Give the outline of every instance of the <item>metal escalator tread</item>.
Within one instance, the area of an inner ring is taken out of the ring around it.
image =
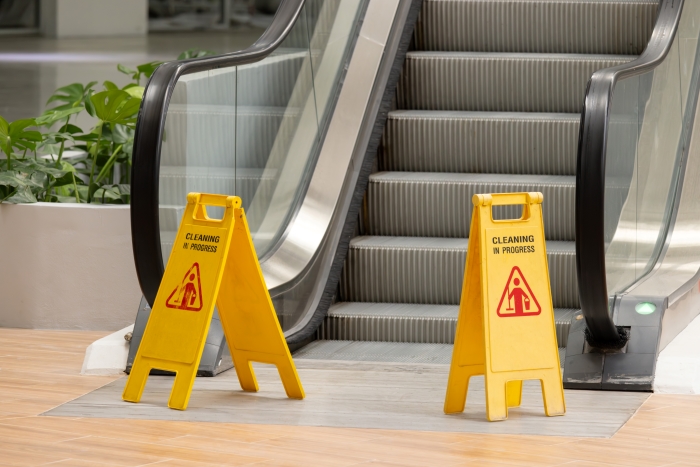
[[[482,173],[505,173],[563,175],[575,175],[580,115],[571,113],[489,112],[452,111],[398,110],[389,113],[384,139],[384,150],[380,169],[387,171]]]
[[[368,190],[368,233],[374,235],[395,235],[437,237],[467,237],[469,233],[473,195],[479,193],[524,192],[538,191],[544,193],[543,216],[547,238],[553,240],[572,241],[575,237],[574,213],[575,209],[575,176],[447,173],[407,172],[380,172],[371,175]],[[519,205],[496,210],[496,214],[512,218],[520,218]]]
[[[637,56],[611,55],[517,53],[469,52],[435,52],[417,51],[408,53],[397,93],[397,107],[401,109],[536,112],[576,113],[580,111],[587,82],[593,72],[632,61]]]
[[[342,272],[339,289],[339,301],[354,302],[408,303],[423,304],[454,305],[459,304],[468,243],[467,238],[440,238],[381,236],[362,236],[351,239],[348,255]],[[561,308],[578,308],[578,284],[576,278],[574,242],[547,241],[547,254],[554,307]]]
[[[394,342],[453,344],[460,305],[438,305],[382,303],[341,302],[333,305],[318,332],[319,339]],[[560,348],[566,346],[571,319],[578,310],[572,309],[555,309],[554,314],[557,337]]]
[[[580,53],[615,54],[641,54],[651,36],[658,8],[658,0],[528,0],[506,1],[462,0],[426,0],[423,4],[421,19],[416,28],[416,48],[420,50],[459,50],[513,52]]]

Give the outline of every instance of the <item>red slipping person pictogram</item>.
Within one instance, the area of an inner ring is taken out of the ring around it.
[[[498,317],[518,317],[539,315],[541,312],[541,308],[537,300],[519,267],[516,266],[512,269],[498,305],[497,311]]]
[[[203,305],[202,300],[200,271],[198,263],[194,263],[186,273],[180,286],[175,288],[166,301],[166,307],[171,308],[189,311],[200,311]]]

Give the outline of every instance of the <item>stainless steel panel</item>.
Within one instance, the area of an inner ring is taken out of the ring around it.
[[[373,29],[378,28],[389,31],[391,27],[391,22],[364,23],[353,54],[336,107],[344,111],[334,113],[305,198],[282,243],[261,265],[269,289],[289,282],[304,270],[321,244],[336,206],[348,169],[352,168],[351,161],[354,145],[368,105],[368,100],[382,55],[384,44],[375,42],[384,33]],[[399,0],[371,0],[365,16],[395,14]]]

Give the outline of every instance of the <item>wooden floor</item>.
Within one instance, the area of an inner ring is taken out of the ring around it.
[[[547,436],[490,435],[436,432],[163,421],[42,417],[37,415],[111,382],[116,378],[79,376],[85,346],[105,333],[36,331],[0,329],[0,466],[133,466],[148,465],[184,467],[202,465],[311,466],[504,466],[520,465],[593,467],[607,465],[630,466],[700,466],[700,396],[653,395],[621,430],[610,439],[570,438]]]

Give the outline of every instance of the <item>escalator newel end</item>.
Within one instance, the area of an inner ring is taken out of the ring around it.
[[[584,331],[584,336],[586,341],[591,348],[602,350],[619,350],[625,347],[629,339],[629,335],[627,329],[618,325],[617,330],[619,339],[613,342],[597,340],[587,327]]]

